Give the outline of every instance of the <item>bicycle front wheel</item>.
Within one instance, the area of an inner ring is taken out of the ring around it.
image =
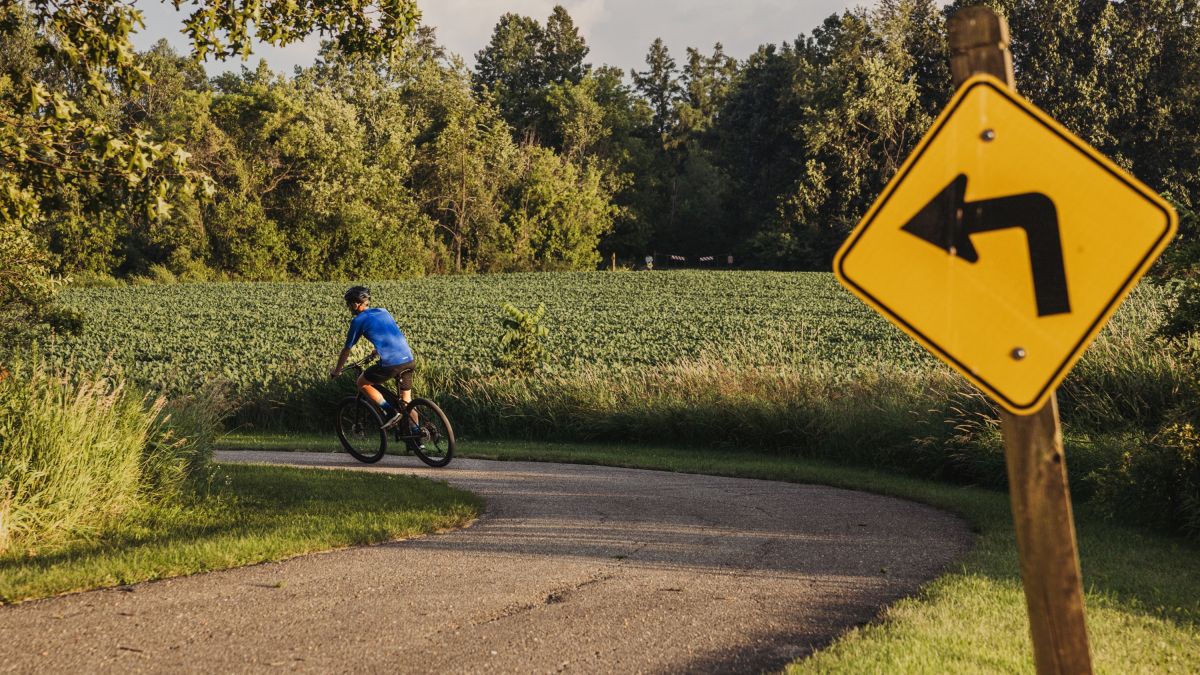
[[[432,467],[444,467],[451,461],[455,446],[454,432],[446,415],[435,403],[427,399],[414,399],[408,407],[410,416],[416,414],[416,424],[420,431],[419,435],[412,433],[403,436],[411,449],[420,460]]]
[[[336,429],[339,440],[346,451],[359,461],[366,463],[377,463],[385,454],[387,443],[386,431],[382,428],[383,422],[376,408],[366,400],[360,397],[349,397],[343,401],[338,410],[336,418]]]

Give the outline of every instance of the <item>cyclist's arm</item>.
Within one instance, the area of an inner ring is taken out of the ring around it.
[[[349,347],[341,351],[336,365],[334,369],[330,371],[330,377],[339,377],[349,357],[351,350]]]
[[[354,346],[362,336],[363,328],[363,322],[362,315],[358,315],[352,320],[349,327],[344,347],[340,354],[335,368],[330,371],[330,377],[338,377],[344,368],[351,351]]]

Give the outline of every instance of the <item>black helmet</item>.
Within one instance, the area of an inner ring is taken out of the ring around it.
[[[370,289],[364,286],[353,286],[344,293],[344,299],[347,304],[359,303],[370,299]]]

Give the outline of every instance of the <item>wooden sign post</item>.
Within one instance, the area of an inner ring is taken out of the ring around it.
[[[1036,666],[1039,674],[1092,673],[1083,605],[1081,578],[1056,398],[1052,393],[1048,403],[1033,415],[1016,415],[1003,409],[1000,413],[1021,571],[1028,610]],[[994,76],[1015,89],[1007,21],[987,7],[972,7],[957,12],[948,22],[951,70],[956,87],[980,72]]]
[[[958,11],[948,22],[951,69],[957,91],[834,257],[833,271],[841,284],[993,399],[999,406],[1019,555],[1037,668],[1040,673],[1091,673],[1079,566],[1055,392],[1081,355],[1178,231],[1178,216],[1167,202],[1016,92],[1007,23],[989,8],[975,7]]]

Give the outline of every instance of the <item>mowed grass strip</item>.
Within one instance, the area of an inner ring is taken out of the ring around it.
[[[459,444],[458,456],[516,461],[548,461],[628,467],[829,485],[910,499],[962,515],[978,535],[974,551],[915,596],[890,606],[870,625],[852,630],[825,649],[789,667],[789,672],[883,673],[888,672],[1033,672],[1033,658],[1008,496],[997,491],[937,483],[803,459],[707,449],[469,440]],[[1076,520],[1085,588],[1089,632],[1096,671],[1104,673],[1200,672],[1200,544],[1112,523],[1089,508],[1076,506]],[[328,435],[274,435],[228,434],[219,444],[225,448],[334,451],[338,444]]]
[[[0,603],[10,603],[76,591],[127,584],[284,559],[308,553],[410,537],[467,525],[483,510],[480,498],[440,483],[414,477],[343,471],[329,471],[251,465],[217,467],[208,494],[189,503],[154,507],[128,517],[125,522],[87,542],[32,556],[16,551],[0,557]]]

